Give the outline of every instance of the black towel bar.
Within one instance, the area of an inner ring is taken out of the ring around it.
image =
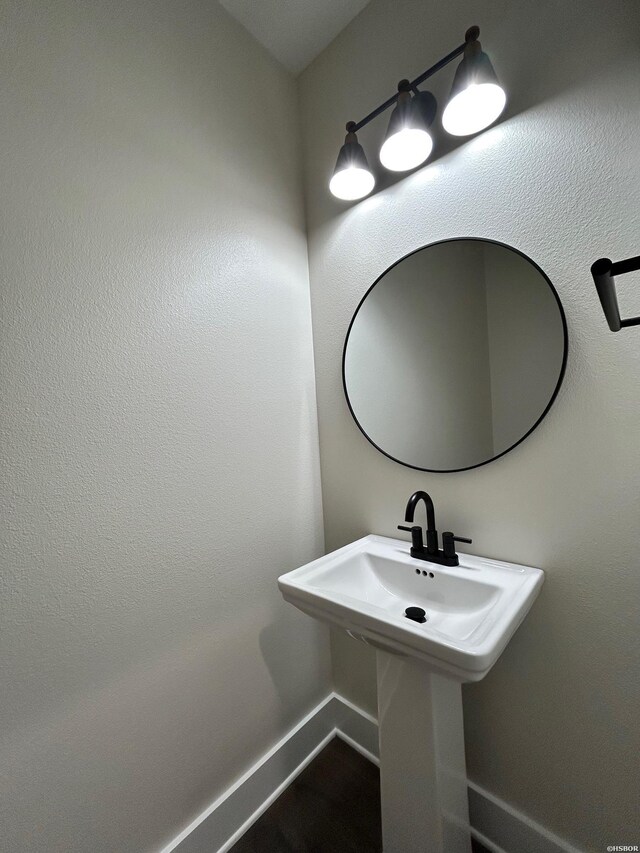
[[[613,263],[610,259],[604,258],[598,260],[592,264],[591,271],[604,313],[611,331],[617,332],[624,327],[640,325],[640,317],[621,319],[617,299],[614,276],[632,272],[640,269],[640,255],[626,260]]]

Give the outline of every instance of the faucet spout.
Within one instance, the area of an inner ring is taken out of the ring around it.
[[[420,490],[412,494],[407,503],[405,513],[405,521],[413,525],[410,527],[399,525],[397,529],[411,532],[412,538],[411,556],[419,560],[424,560],[446,566],[459,566],[459,558],[455,551],[455,541],[471,543],[470,539],[455,536],[452,532],[443,532],[443,551],[439,549],[438,534],[435,524],[435,513],[433,501],[429,494]],[[423,536],[421,527],[413,524],[416,507],[421,500],[425,503],[427,520],[426,541],[423,545]]]
[[[429,528],[435,528],[435,511],[433,501],[428,493],[419,490],[412,494],[408,501],[405,512],[405,521],[410,522],[414,522],[414,515],[416,507],[420,500],[424,500],[427,514],[427,523]]]
[[[438,536],[435,523],[435,511],[433,501],[429,494],[424,491],[420,490],[414,493],[409,499],[405,511],[405,521],[412,523],[414,519],[415,510],[418,503],[422,500],[425,505],[427,517],[427,525],[426,536],[427,550],[430,554],[438,551]]]

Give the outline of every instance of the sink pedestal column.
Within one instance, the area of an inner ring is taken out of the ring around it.
[[[384,853],[471,853],[461,690],[461,683],[433,672],[417,661],[377,650],[377,671],[383,848]]]

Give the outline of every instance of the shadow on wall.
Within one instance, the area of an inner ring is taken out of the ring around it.
[[[292,677],[292,669],[303,664],[298,657],[298,640],[301,629],[300,620],[304,620],[305,635],[311,630],[312,636],[305,652],[304,667],[315,670],[327,669],[327,680],[330,681],[330,667],[328,659],[323,652],[328,642],[328,629],[321,623],[296,610],[294,606],[284,602],[286,617],[275,618],[259,632],[259,643],[262,657],[271,677],[272,682],[281,701],[282,712],[293,706],[298,693],[295,688],[295,681]],[[291,714],[282,717],[282,722],[291,725]],[[308,659],[311,653],[315,654],[316,660]]]

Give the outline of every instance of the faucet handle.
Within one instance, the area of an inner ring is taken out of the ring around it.
[[[446,557],[455,557],[456,554],[454,542],[460,542],[470,544],[472,543],[472,539],[463,537],[455,536],[452,532],[448,531],[442,533],[443,548],[443,552]]]
[[[412,550],[424,551],[424,548],[422,528],[417,525],[410,526],[398,525],[399,530],[410,532],[412,537]]]

